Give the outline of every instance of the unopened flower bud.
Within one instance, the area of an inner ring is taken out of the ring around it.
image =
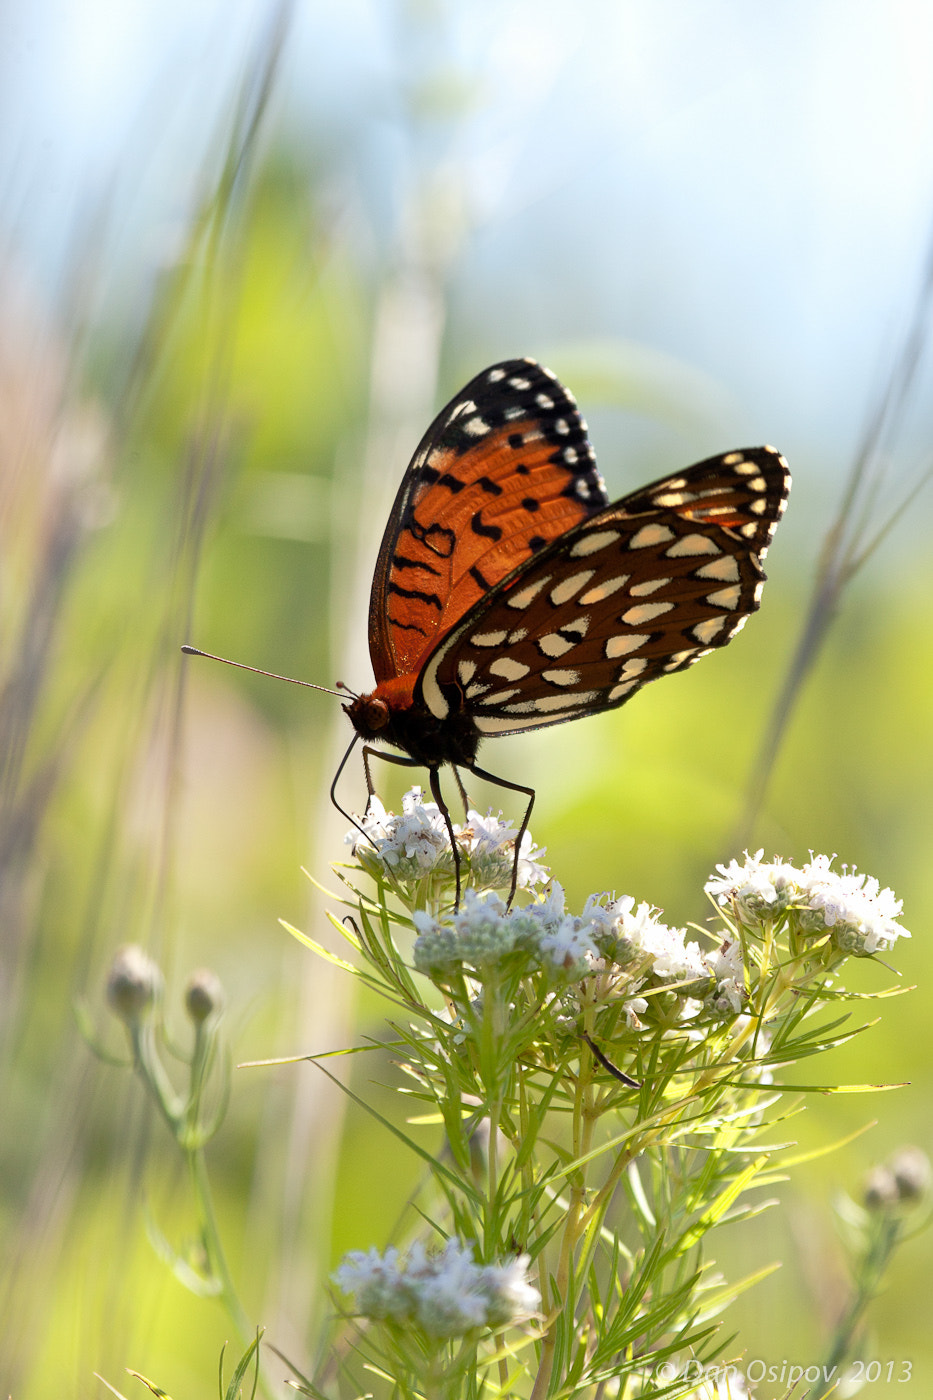
[[[890,1167],[897,1187],[899,1198],[903,1201],[914,1201],[926,1195],[929,1190],[931,1182],[931,1167],[930,1160],[922,1150],[916,1147],[909,1146],[900,1149],[891,1160]]]
[[[197,969],[189,978],[185,993],[185,1007],[192,1021],[199,1024],[204,1022],[213,1014],[218,1014],[223,1010],[225,997],[223,987],[217,975],[209,969]]]
[[[160,968],[139,945],[125,945],[116,952],[107,980],[106,995],[111,1009],[123,1020],[129,1024],[141,1018],[162,996],[163,980]]]
[[[898,1187],[892,1171],[885,1165],[875,1165],[866,1176],[863,1194],[864,1205],[870,1210],[883,1210],[893,1205],[898,1200]]]

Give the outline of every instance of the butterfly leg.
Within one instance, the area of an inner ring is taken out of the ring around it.
[[[437,767],[428,768],[430,790],[444,819],[451,845],[454,863],[456,880],[455,911],[459,908],[461,889],[461,862],[452,821],[448,807],[441,791]],[[375,791],[369,762],[370,758],[378,758],[386,762],[408,768],[423,768],[423,764],[411,758],[382,751],[365,744],[362,751],[369,800],[373,797]],[[463,789],[458,776],[458,783],[462,794]]]
[[[465,817],[469,817],[469,799],[464,786],[457,767],[452,764],[451,766],[454,774],[463,808]]]
[[[444,799],[440,785],[438,767],[431,767],[429,771],[429,781],[432,794],[439,809],[443,816],[450,840],[454,863],[456,883],[454,913],[459,910],[461,890],[461,865],[460,854],[449,809]]]
[[[385,752],[365,744],[362,751],[364,771],[367,787],[367,811],[372,798],[375,794],[375,787],[372,777],[369,759],[377,758],[388,763],[408,768],[420,768],[424,765],[409,757]]]
[[[385,753],[365,744],[362,750],[364,771],[367,785],[367,803],[366,812],[369,812],[371,800],[375,794],[369,762],[370,757],[377,757],[389,762],[408,767],[418,767],[422,766],[412,759]],[[355,827],[368,841],[372,840],[359,821],[342,807],[337,799],[336,790],[340,777],[360,735],[355,735],[338,768],[331,785],[330,800],[335,809]]]
[[[466,770],[478,777],[500,787],[523,794],[529,799],[521,825],[516,835],[512,877],[506,908],[510,907],[515,896],[517,885],[518,866],[521,844],[528,827],[536,795],[535,789],[505,779],[471,764]]]

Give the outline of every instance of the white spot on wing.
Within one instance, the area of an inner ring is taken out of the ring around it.
[[[594,702],[599,696],[599,691],[588,691],[586,692],[575,692],[572,697],[560,694],[548,695],[532,700],[514,702],[508,707],[511,714],[523,714],[538,712],[553,714],[560,711],[573,715]]]
[[[503,678],[510,681],[515,681],[521,679],[529,673],[530,667],[508,656],[504,656],[495,659],[488,667],[489,673]]]
[[[463,431],[472,436],[478,437],[483,436],[490,431],[490,425],[478,416],[474,416],[466,421],[463,425]]]
[[[437,669],[443,654],[439,653],[434,656],[425,669],[420,680],[420,687],[425,703],[434,717],[441,720],[445,719],[449,713],[449,706],[438,685],[436,678]]]
[[[528,391],[531,387],[531,382],[525,378],[516,376],[509,379],[509,386],[519,391]]]
[[[665,552],[666,556],[671,558],[704,555],[717,555],[721,553],[720,547],[708,536],[696,533],[691,533],[680,538]]]
[[[698,579],[722,582],[731,582],[740,580],[740,573],[738,563],[733,555],[723,555],[717,559],[696,569],[693,576]]]
[[[669,660],[664,667],[665,672],[679,669],[690,662],[691,658],[694,660],[698,658],[699,653],[697,648],[689,648],[672,654]]]
[[[674,539],[674,533],[669,527],[660,523],[652,523],[644,526],[636,532],[629,543],[629,548],[638,549],[649,547],[653,547]]]
[[[572,557],[584,557],[600,551],[619,539],[619,533],[614,530],[602,530],[591,532],[582,536],[571,548],[569,552]]]
[[[596,571],[591,569],[580,572],[560,581],[552,590],[549,596],[551,603],[555,606],[560,606],[568,601],[587,584]]]
[[[644,657],[634,657],[626,661],[620,671],[618,679],[621,680],[626,679],[640,675],[648,667],[648,660]]]
[[[542,671],[542,678],[549,684],[564,688],[577,685],[580,681],[580,671],[573,669],[554,668]]]
[[[620,636],[610,637],[605,644],[605,654],[608,659],[612,660],[636,650],[650,640],[650,634],[634,634],[627,636]]]
[[[675,605],[670,602],[653,602],[639,605],[628,610],[623,615],[621,620],[626,626],[639,627],[672,610]]]
[[[579,639],[569,640],[558,633],[552,633],[538,639],[536,644],[541,654],[553,659],[559,658],[578,644]]]
[[[482,703],[486,706],[500,705],[510,700],[515,696],[521,693],[518,687],[495,692],[487,695]]]
[[[632,585],[629,591],[631,596],[636,597],[647,596],[671,582],[669,576],[664,578],[650,579],[637,584]]]
[[[476,671],[476,663],[468,659],[464,659],[459,663],[458,670],[458,676],[460,683],[464,686],[468,685]]]
[[[720,607],[727,610],[734,610],[739,604],[741,591],[738,584],[731,587],[722,589],[708,595],[706,600],[711,606]]]
[[[538,594],[551,580],[552,575],[547,575],[515,592],[507,594],[507,602],[509,607],[517,609],[527,608]]]
[[[630,680],[616,685],[609,691],[608,698],[610,704],[622,698],[630,693],[637,684],[636,680]]]
[[[488,373],[488,382],[493,383],[500,382],[505,376],[505,371],[500,368],[495,368]]]
[[[725,625],[726,620],[723,616],[707,619],[696,624],[690,629],[697,641],[705,645],[709,643],[715,638]]]
[[[508,634],[506,630],[502,629],[486,633],[470,635],[469,641],[473,645],[479,647],[499,647],[505,642]]]
[[[553,410],[555,406],[554,400],[548,395],[540,392],[536,397],[536,403],[542,410]]]
[[[480,733],[489,736],[506,734],[539,727],[544,722],[536,714],[525,718],[514,717],[488,716],[478,713],[473,716],[473,722]]]
[[[604,581],[586,592],[577,600],[579,604],[586,606],[598,603],[610,596],[621,588],[629,581],[630,575],[624,574]]]

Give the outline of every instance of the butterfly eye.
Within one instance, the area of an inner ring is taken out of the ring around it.
[[[386,728],[390,718],[390,710],[386,702],[380,699],[370,697],[364,699],[363,716],[370,731],[377,732]]]

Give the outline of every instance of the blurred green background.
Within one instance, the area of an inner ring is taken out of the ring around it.
[[[750,831],[740,826],[756,755],[807,616],[821,552],[870,424],[883,415],[855,512],[880,528],[929,466],[933,415],[924,266],[933,204],[933,17],[928,7],[886,0],[778,5],[638,0],[563,6],[543,0],[354,0],[354,4],[137,6],[49,0],[0,8],[0,686],[0,1319],[0,1391],[22,1400],[106,1394],[94,1371],[132,1395],[131,1365],[181,1399],[214,1391],[218,1352],[232,1328],[215,1303],[190,1296],[152,1252],[148,1219],[177,1246],[195,1229],[187,1179],[130,1073],[99,1061],[76,1031],[73,1002],[84,1001],[113,1052],[123,1049],[102,992],[115,948],[139,941],[162,963],[177,1038],[187,1036],[179,995],[191,968],[210,964],[227,987],[226,1033],[233,1062],[328,1050],[380,1033],[381,1015],[280,929],[280,917],[326,940],[325,905],[300,868],[333,887],[344,829],[326,795],[349,731],[336,699],[179,656],[182,641],[323,685],[369,686],[365,609],[378,540],[406,461],[438,405],[488,361],[528,353],[553,367],[581,402],[611,496],[719,450],[770,440],[788,455],[796,485],[770,561],[763,611],[729,650],[608,717],[488,745],[486,764],[539,790],[532,831],[576,908],[592,890],[614,889],[663,906],[671,924],[705,917],[702,880],[746,844],[797,859],[826,850],[895,887],[914,937],[893,958],[912,994],[881,1003],[881,1022],[800,1079],[909,1085],[881,1095],[819,1096],[774,1135],[813,1150],[874,1124],[844,1148],[798,1168],[777,1194],[781,1207],[720,1235],[718,1264],[733,1277],[771,1258],[784,1265],[729,1315],[747,1359],[815,1364],[844,1299],[845,1261],[833,1228],[831,1199],[904,1141],[933,1149],[929,1018],[933,624],[930,491],[920,493],[852,579],[791,715],[762,811]],[[235,1070],[229,1114],[209,1153],[231,1262],[250,1314],[297,1364],[310,1365],[326,1276],[341,1250],[384,1242],[418,1178],[394,1141],[304,1064]],[[927,1311],[928,1235],[906,1247],[872,1316],[866,1358],[913,1362],[915,1394],[933,1385]],[[356,1058],[354,1087],[400,1118],[391,1064]],[[850,983],[871,992],[896,979],[876,964],[855,968]],[[364,802],[363,774],[352,764],[341,783],[346,803]],[[407,784],[384,774],[387,806]]]

